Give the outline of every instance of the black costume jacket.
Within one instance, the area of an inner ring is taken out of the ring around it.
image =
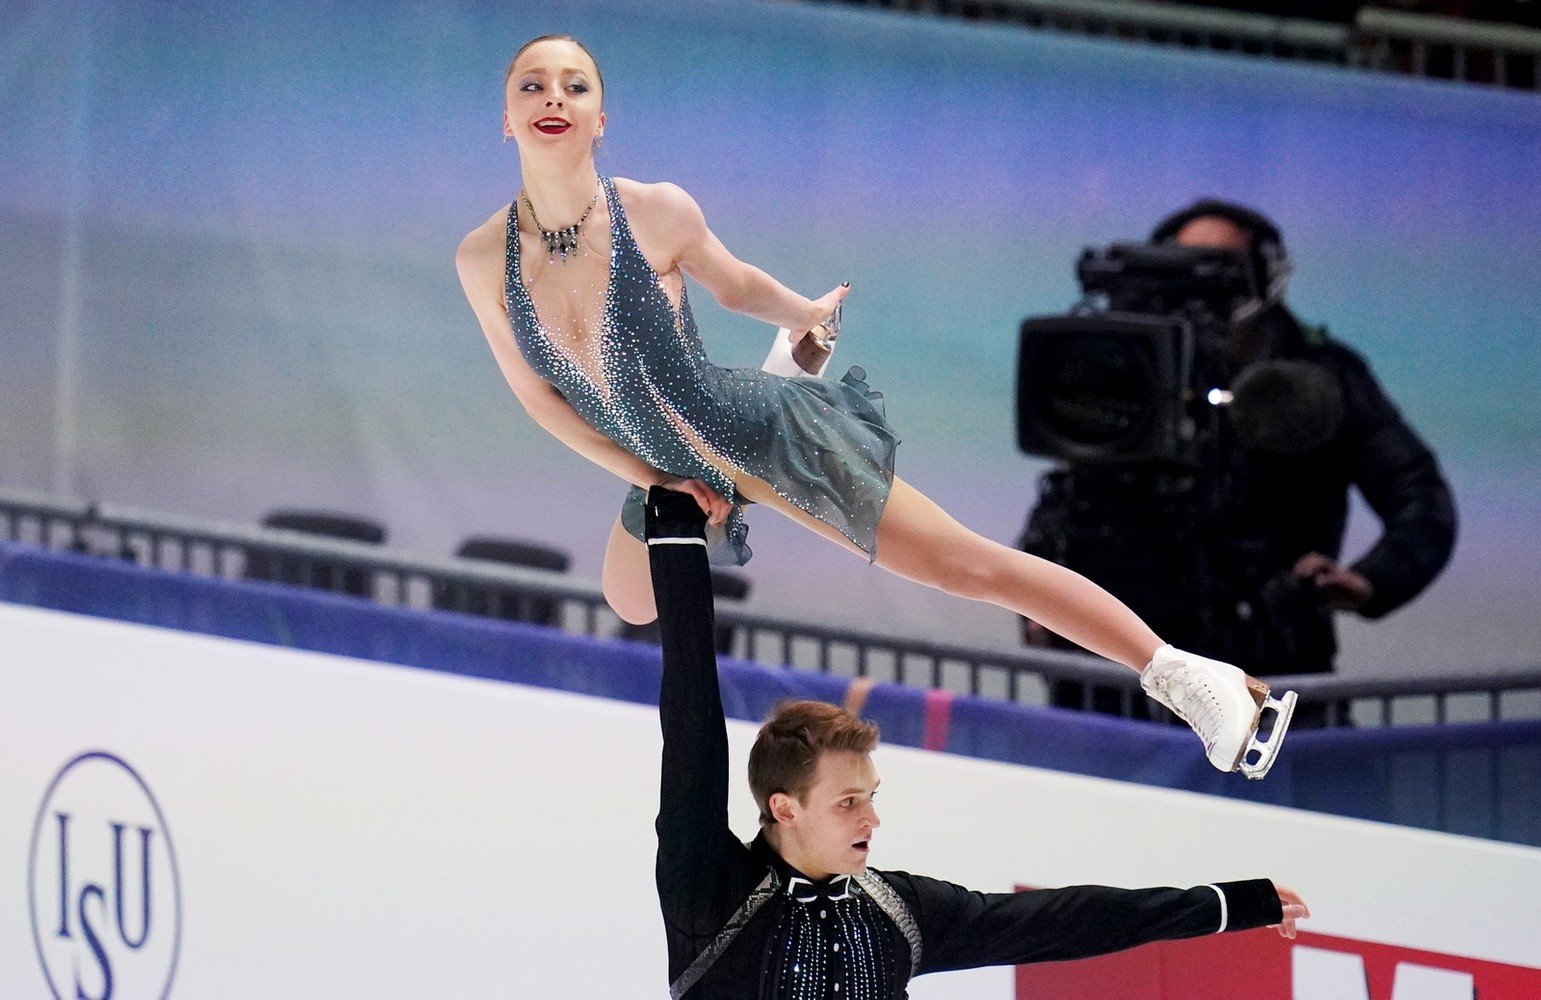
[[[1264,926],[1281,920],[1281,904],[1270,881],[1258,880],[1197,887],[1130,890],[1089,886],[1010,893],[978,893],[947,882],[898,871],[874,871],[815,884],[787,865],[761,835],[746,847],[727,825],[729,754],[713,644],[713,607],[705,547],[688,541],[702,536],[702,516],[691,496],[655,488],[647,501],[649,552],[661,634],[664,666],[660,705],[663,745],[657,883],[666,932],[671,983],[690,1000],[752,997],[881,1000],[904,997],[911,974],[1092,956],[1155,941]],[[709,950],[715,955],[702,975],[681,991],[679,980]],[[761,902],[748,921],[735,918],[753,895]],[[723,934],[732,921],[737,934]]]

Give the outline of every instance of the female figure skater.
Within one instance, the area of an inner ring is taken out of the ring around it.
[[[697,203],[678,186],[599,176],[593,152],[605,129],[602,76],[590,52],[570,36],[542,36],[520,47],[505,77],[504,136],[518,143],[523,188],[517,197],[463,240],[456,263],[465,291],[508,384],[533,420],[564,443],[634,486],[607,544],[602,586],[612,608],[627,622],[642,624],[656,617],[642,524],[642,498],[652,485],[690,494],[707,515],[714,559],[741,563],[749,558],[741,507],[759,502],[900,576],[1024,615],[1086,648],[1141,672],[1144,689],[1194,727],[1216,767],[1262,777],[1276,756],[1295,697],[1269,698],[1266,686],[1232,666],[1167,647],[1133,612],[1092,582],[1067,569],[976,535],[892,472],[896,438],[858,368],[839,380],[785,378],[758,370],[723,369],[708,362],[690,311],[683,278],[688,274],[727,308],[791,330],[792,341],[828,335],[847,283],[811,301],[733,256],[709,229]],[[1264,708],[1278,715],[1267,743],[1255,735]]]

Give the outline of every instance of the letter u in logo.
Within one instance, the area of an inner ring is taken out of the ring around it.
[[[124,823],[113,823],[114,863],[114,877],[117,921],[120,935],[125,945],[136,950],[142,948],[150,932],[151,908],[151,842],[154,831],[148,827],[137,827],[141,841],[140,850],[141,865],[139,894],[141,899],[141,912],[139,918],[140,933],[136,939],[131,936],[124,912],[125,900],[123,845]]]

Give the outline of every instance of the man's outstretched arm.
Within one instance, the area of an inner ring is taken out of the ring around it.
[[[1264,879],[1220,883],[1183,890],[1174,888],[1122,889],[1099,886],[1079,886],[1008,893],[979,893],[939,880],[896,872],[882,874],[913,906],[924,940],[923,972],[1082,958],[1113,952],[1152,942],[1278,925],[1281,932],[1293,937],[1295,920],[1308,915],[1298,896]]]
[[[684,952],[697,951],[717,932],[746,894],[740,860],[747,849],[733,836],[727,821],[729,759],[725,720],[721,704],[714,641],[714,611],[704,535],[704,516],[692,496],[656,487],[650,491],[645,507],[647,544],[663,655],[663,671],[659,707],[663,739],[660,809],[656,826],[659,842],[656,874],[663,914],[670,931],[672,967],[681,957],[673,946],[678,939]]]

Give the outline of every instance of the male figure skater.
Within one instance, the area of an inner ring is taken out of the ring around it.
[[[746,847],[728,828],[728,747],[713,644],[713,607],[704,537],[704,514],[690,495],[654,487],[646,501],[646,534],[665,663],[660,701],[663,748],[656,879],[665,923],[673,999],[899,1000],[912,976],[935,971],[1087,957],[1159,940],[1270,926],[1293,938],[1295,921],[1309,915],[1298,895],[1263,879],[1196,887],[1128,890],[1086,885],[1015,893],[978,893],[935,878],[866,868],[873,832],[880,824],[872,802],[879,781],[870,758],[877,729],[833,706],[808,701],[784,703],[760,731],[749,764],[751,787],[761,810],[761,833]]]

